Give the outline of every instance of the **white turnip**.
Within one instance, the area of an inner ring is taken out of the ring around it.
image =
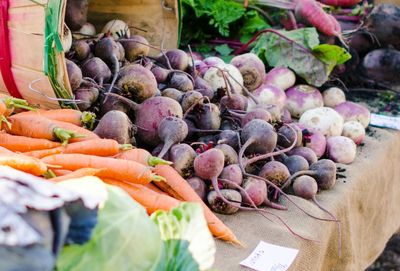
[[[258,103],[258,105],[276,105],[282,111],[286,104],[286,96],[284,91],[277,87],[272,85],[263,84],[252,92],[253,96],[257,99]],[[257,106],[252,99],[249,99],[249,109],[253,109]]]
[[[129,27],[124,21],[116,19],[115,19],[106,23],[101,32],[101,33],[110,34],[111,34],[114,39],[116,40],[120,38],[126,38],[130,37],[130,31]]]
[[[327,156],[334,161],[338,163],[349,164],[353,162],[356,157],[356,145],[352,139],[342,136],[332,136],[334,137],[329,137],[327,140],[327,149],[326,147]]]
[[[247,53],[240,55],[236,56],[232,59],[230,63],[238,69],[242,75],[243,79],[244,85],[248,90],[253,91],[261,85],[263,81],[265,72],[265,68],[264,64],[258,56],[252,53]]]
[[[328,107],[321,107],[308,110],[302,114],[299,120],[299,123],[304,124],[317,131],[321,132],[325,136],[336,136],[341,135],[343,128],[343,117],[333,109]]]
[[[325,107],[329,107],[334,108],[339,104],[346,101],[345,93],[339,88],[335,87],[331,87],[323,91],[322,95],[323,97],[323,102]]]
[[[286,107],[290,112],[292,117],[299,118],[302,114],[308,110],[324,106],[323,105],[323,99],[321,94],[318,89],[311,86],[305,85],[298,85],[288,89],[286,92]]]
[[[335,109],[343,118],[344,122],[355,120],[355,121],[359,121],[364,127],[365,128],[369,125],[370,119],[370,111],[365,107],[359,104],[352,102],[346,101],[336,106]]]
[[[273,85],[279,88],[284,91],[289,88],[294,86],[296,79],[296,77],[294,73],[289,69],[285,67],[275,67],[266,74],[264,78],[264,84],[271,85]]]
[[[361,123],[357,121],[349,121],[344,123],[342,135],[351,139],[358,145],[362,143],[364,139],[366,134],[365,129]]]
[[[243,77],[240,72],[235,66],[228,64],[219,64],[209,68],[204,74],[203,79],[208,82],[212,89],[216,92],[222,89],[226,91],[230,91],[232,93],[242,94]]]

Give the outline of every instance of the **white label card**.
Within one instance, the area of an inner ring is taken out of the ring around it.
[[[244,260],[240,264],[242,265],[258,271],[286,271],[294,261],[298,253],[299,250],[270,244],[263,241],[260,242],[251,254]]]
[[[376,114],[373,113],[371,114],[370,125],[380,127],[389,128],[393,129],[400,130],[400,117],[394,117]]]

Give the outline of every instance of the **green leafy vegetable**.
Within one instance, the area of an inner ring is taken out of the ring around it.
[[[158,211],[152,214],[151,218],[159,227],[161,233],[161,237],[164,241],[164,260],[161,260],[158,270],[202,270],[209,269],[213,265],[216,248],[213,238],[207,226],[201,206],[195,203],[182,203],[178,207],[173,209],[169,212],[162,211]]]
[[[214,49],[219,55],[219,56],[224,62],[229,63],[234,56],[230,54],[234,51],[226,44],[222,44],[222,45],[215,46]]]
[[[341,64],[347,61],[351,56],[346,50],[337,46],[324,44],[319,46],[318,32],[313,28],[305,28],[297,30],[289,31],[268,32],[259,37],[252,51],[264,60],[271,66],[275,67],[280,66],[290,67],[296,74],[305,79],[307,83],[318,87],[325,83],[333,69],[337,64]]]
[[[240,36],[240,40],[243,44],[247,42],[252,38],[255,33],[262,30],[270,27],[270,25],[260,16],[258,12],[254,10],[250,10],[244,15],[244,19],[243,24],[240,28],[239,32]]]
[[[112,186],[108,186],[108,199],[105,204],[104,208],[100,210],[98,218],[98,223],[93,233],[91,240],[83,245],[76,245],[66,246],[58,259],[57,266],[57,271],[85,271],[90,270],[103,271],[116,270],[120,271],[143,270],[154,270],[162,255],[162,242],[159,231],[154,223],[149,219],[144,208],[130,198],[125,192],[118,188]]]

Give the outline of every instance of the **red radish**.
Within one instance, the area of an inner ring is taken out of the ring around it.
[[[261,108],[256,108],[244,114],[240,114],[230,110],[229,113],[236,118],[239,118],[241,121],[241,125],[242,127],[246,125],[249,122],[254,119],[260,119],[269,122],[271,122],[272,118],[270,113],[266,110]]]
[[[154,97],[157,91],[157,82],[154,76],[151,71],[142,66],[138,64],[131,64],[126,66],[125,66],[120,70],[119,77],[117,82],[117,86],[121,89],[126,92],[128,97],[132,97],[133,100],[137,102],[142,102],[151,97]]]
[[[312,149],[305,147],[296,147],[287,152],[288,156],[297,155],[301,156],[306,159],[309,165],[310,165],[316,162],[318,159],[315,153]]]
[[[243,182],[243,175],[239,165],[237,164],[231,164],[227,166],[226,165],[223,170],[219,177],[219,178],[228,180],[240,186]],[[224,183],[224,188],[235,189],[236,187],[228,183]]]
[[[264,78],[265,70],[265,65],[258,56],[252,53],[248,53],[236,56],[231,60],[230,64],[238,68],[243,77],[244,86],[249,90],[252,91],[259,87],[262,83]]]
[[[158,136],[164,143],[163,147],[158,156],[160,158],[164,156],[168,152],[172,145],[182,142],[188,134],[188,127],[186,123],[180,118],[175,117],[171,116],[166,116],[168,117],[163,118],[159,124],[158,129]]]
[[[173,146],[172,146],[169,152],[169,160],[173,163],[172,166],[181,176],[185,178],[189,176],[193,173],[193,162],[195,158],[197,155],[193,148],[187,144],[177,144]]]
[[[270,161],[265,164],[261,169],[259,173],[259,176],[269,180],[270,181],[276,185],[280,187],[281,186],[285,183],[290,176],[290,173],[287,167],[282,163],[278,161]]]
[[[242,195],[243,201],[244,203],[251,204],[251,203],[248,198],[250,198],[254,205],[259,206],[264,203],[264,202],[267,197],[267,186],[265,182],[261,180],[253,178],[249,178],[245,180],[243,185],[244,191]]]
[[[335,7],[351,7],[357,5],[362,0],[317,0],[320,2],[326,5],[332,6]]]
[[[264,84],[268,85],[272,85],[277,87],[284,91],[291,87],[293,87],[295,83],[296,79],[294,72],[289,69],[285,67],[275,67],[266,74],[264,78]]]
[[[329,158],[338,163],[349,164],[353,162],[356,157],[356,145],[353,140],[343,136],[332,136],[334,137],[329,137],[327,140],[327,147],[326,151]]]
[[[275,86],[266,84],[262,84],[259,88],[255,89],[252,93],[257,100],[259,105],[275,105],[281,110],[285,107],[286,103],[286,97],[285,92],[281,89]],[[254,102],[254,101],[250,99],[249,104],[249,109],[253,109],[257,106]]]
[[[205,182],[201,178],[197,177],[192,177],[186,180],[193,189],[199,196],[202,200],[204,200],[206,199],[207,189]]]
[[[339,104],[346,101],[345,93],[339,88],[335,87],[332,87],[327,89],[322,93],[324,106],[334,108]]]
[[[219,144],[215,146],[215,148],[220,150],[223,152],[225,161],[225,165],[236,164],[238,164],[239,160],[238,159],[238,155],[236,151],[230,146],[226,144]]]
[[[345,122],[355,120],[355,121],[359,121],[364,127],[365,128],[369,125],[370,119],[370,111],[365,107],[359,104],[352,102],[347,101],[340,104],[335,107],[335,109],[343,118]]]
[[[159,56],[158,61],[164,65],[165,67],[169,68],[168,63],[170,64],[172,69],[180,70],[183,71],[187,69],[189,64],[189,58],[187,54],[183,50],[177,49],[173,49],[166,52],[165,55],[163,54]]]
[[[343,124],[344,122],[342,116],[333,109],[328,107],[321,107],[319,108],[311,109],[302,114],[298,122],[307,126],[314,130],[321,132],[325,136],[334,136],[341,135],[343,128]]]
[[[365,129],[361,123],[357,121],[349,121],[344,123],[342,135],[351,139],[358,145],[362,143],[364,139],[366,134]]]
[[[323,106],[323,99],[321,94],[318,89],[307,85],[298,85],[288,89],[286,92],[287,99],[286,100],[286,107],[290,112],[292,117],[296,118],[300,118],[303,113],[310,109],[318,108]]]

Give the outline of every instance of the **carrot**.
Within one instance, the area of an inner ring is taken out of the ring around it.
[[[50,155],[62,153],[68,154],[72,154],[74,153],[79,154],[83,154],[101,156],[113,156],[119,153],[121,149],[128,149],[133,146],[130,144],[120,144],[116,141],[111,139],[94,139],[80,142],[71,143],[67,145],[52,149],[48,149],[23,153],[33,157],[39,158],[43,158]]]
[[[209,209],[198,195],[192,188],[185,179],[181,177],[177,171],[170,166],[166,165],[157,165],[154,170],[155,173],[160,176],[165,178],[165,181],[157,182],[156,185],[166,192],[172,196],[173,193],[179,195],[179,198],[185,201],[192,202],[197,202],[201,204],[203,208],[206,220],[207,220],[209,229],[214,236],[220,239],[236,244],[241,245],[241,244],[232,231]]]
[[[104,168],[105,170],[99,173],[99,177],[110,178],[141,184],[146,184],[154,180],[160,180],[159,176],[156,175],[151,172],[150,168],[133,161],[130,161],[105,157],[101,157],[92,155],[76,154],[56,154],[40,159],[45,163],[53,165],[58,165],[62,167],[62,169],[73,170],[77,170],[81,168],[95,168],[100,169]]]
[[[150,214],[158,210],[163,210],[168,211],[173,208],[179,205],[180,201],[169,196],[164,194],[158,193],[142,185],[124,182],[111,179],[102,179],[105,183],[116,186],[122,189],[126,192],[136,201],[144,207],[149,214]]]
[[[73,124],[77,126],[85,126],[92,131],[95,120],[96,114],[89,112],[82,112],[78,110],[70,109],[53,109],[51,110],[40,110],[28,112],[24,112],[23,114],[35,114],[49,119],[54,120],[65,122]]]
[[[168,194],[160,189],[155,185],[152,183],[147,183],[149,184],[144,185],[148,188],[154,191],[155,192],[163,194],[168,195]]]
[[[1,152],[0,155],[0,165],[4,165],[9,166],[15,169],[38,176],[43,175],[47,170],[47,166],[41,161],[37,159],[23,155],[14,153],[5,153]]]
[[[128,151],[123,151],[118,155],[116,157],[117,159],[121,159],[133,161],[137,162],[143,165],[154,166],[160,164],[171,164],[171,162],[166,161],[162,159],[151,155],[147,150],[139,148],[134,148],[136,149],[126,150]]]
[[[68,143],[69,140],[78,136],[75,132],[63,129],[54,123],[50,120],[36,115],[21,115],[17,114],[8,118],[11,124],[11,128],[6,125],[3,125],[5,130],[9,133],[15,135],[44,139],[51,140],[60,140],[64,144]]]
[[[59,176],[54,178],[48,179],[53,182],[58,182],[70,179],[78,178],[88,176],[95,176],[100,173],[103,169],[84,168],[81,168],[81,169],[74,171],[71,172],[62,176]]]
[[[29,106],[28,102],[26,100],[15,98],[11,96],[4,94],[0,94],[0,100],[6,107],[6,111],[4,112],[4,116],[7,117],[11,115],[14,111],[15,108],[18,108],[28,110],[35,110],[34,108]]]
[[[12,151],[17,152],[35,151],[36,150],[49,149],[57,147],[61,145],[60,143],[51,141],[46,139],[34,138],[22,136],[18,136],[5,133],[0,133],[0,146],[4,147]]]
[[[7,148],[0,146],[0,154],[16,154],[10,150],[7,149]]]
[[[69,170],[59,169],[52,169],[52,171],[57,177],[59,176],[63,176],[71,173],[74,171]]]
[[[83,137],[79,137],[75,138],[72,139],[71,142],[75,142],[84,141],[91,139],[98,139],[99,137],[94,133],[86,129],[67,122],[57,121],[58,120],[53,120],[51,121],[59,127],[68,130],[73,131],[78,134],[81,135],[83,135]]]

